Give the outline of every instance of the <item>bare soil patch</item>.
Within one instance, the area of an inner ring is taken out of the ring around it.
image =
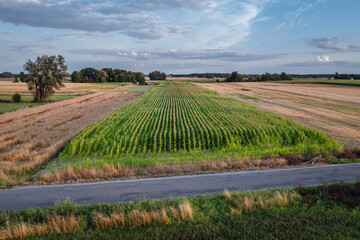
[[[263,110],[275,113],[288,118],[305,125],[321,131],[333,137],[344,144],[349,147],[360,147],[360,92],[358,87],[336,86],[330,86],[306,84],[292,84],[266,83],[261,82],[259,83],[219,83],[215,84],[207,83],[199,83],[199,85],[218,92],[223,95],[237,99]]]
[[[12,174],[22,173],[33,169],[40,165],[44,164],[61,150],[67,142],[71,140],[78,131],[90,124],[102,119],[119,108],[143,94],[142,92],[124,92],[108,91],[106,92],[98,92],[62,101],[16,111],[7,113],[0,115],[0,180],[7,180]]]

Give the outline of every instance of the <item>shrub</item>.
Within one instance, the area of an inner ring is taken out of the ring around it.
[[[21,95],[17,93],[15,93],[12,97],[13,101],[17,103],[19,103],[21,100]]]

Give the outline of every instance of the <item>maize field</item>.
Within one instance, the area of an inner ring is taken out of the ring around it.
[[[220,153],[221,157],[250,155],[259,157],[276,156],[287,154],[294,151],[305,154],[311,151],[319,152],[333,150],[339,148],[338,144],[326,135],[276,115],[259,110],[253,107],[193,84],[163,83],[129,104],[123,107],[103,120],[84,129],[68,144],[60,155],[60,160],[86,159],[94,165],[94,159],[116,163],[136,164],[137,161],[152,155],[152,162],[160,160],[162,156],[170,156],[183,155],[182,160],[191,160],[191,153],[197,152],[199,158],[205,158],[207,153]]]

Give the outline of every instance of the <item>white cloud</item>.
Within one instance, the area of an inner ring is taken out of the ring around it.
[[[330,62],[331,60],[330,61],[330,56],[326,55],[321,55],[323,56],[317,56],[316,61],[319,62]]]

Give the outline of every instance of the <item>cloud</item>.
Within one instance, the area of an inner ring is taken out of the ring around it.
[[[99,0],[77,1],[73,0],[64,2],[50,1],[38,1],[8,0],[6,1],[0,1],[0,21],[7,23],[27,25],[34,27],[44,27],[58,29],[64,29],[79,30],[91,32],[119,32],[134,38],[145,39],[158,39],[166,36],[157,20],[158,16],[153,12],[145,12],[145,8],[137,8],[136,1],[123,1],[119,3],[113,0]],[[106,11],[106,7],[112,7],[113,4],[116,12]]]
[[[349,51],[359,51],[360,49],[360,45],[340,45],[340,43],[344,42],[344,38],[334,37],[331,37],[327,38],[316,38],[308,40],[307,41],[310,46],[316,47],[322,49],[329,50],[346,52]]]
[[[180,42],[184,45],[199,48],[205,45],[209,48],[221,48],[228,47],[246,39],[251,33],[251,26],[264,8],[274,0],[245,0],[241,1],[235,0],[125,0],[121,1],[113,0],[65,0],[61,1],[47,0],[0,0],[0,22],[37,27],[42,27],[56,29],[66,29],[78,31],[108,33],[113,32],[141,40],[150,40],[175,38],[179,35],[186,35]]]
[[[303,1],[291,1],[291,5],[295,3],[297,7],[295,10],[287,12],[285,16],[286,22],[284,22],[274,27],[274,30],[279,30],[285,26],[287,25],[291,27],[297,24],[299,24],[303,22],[303,20],[307,13],[319,6],[326,3],[328,1],[326,0],[305,0]]]
[[[317,62],[330,62],[331,60],[330,61],[330,56],[326,55],[321,55],[323,56],[318,56],[316,59]]]
[[[333,69],[346,68],[353,68],[351,69],[359,68],[360,66],[360,62],[352,61],[298,61],[290,63],[289,63],[284,66],[293,67],[312,67],[310,68],[319,67],[329,67],[333,70],[331,71],[336,71]]]
[[[68,52],[77,54],[90,55],[94,57],[114,57],[123,59],[125,58],[135,60],[157,60],[161,59],[182,60],[216,60],[238,62],[253,61],[257,61],[271,59],[276,59],[281,55],[261,55],[251,54],[239,52],[232,52],[223,50],[211,49],[207,50],[185,51],[180,51],[173,49],[165,51],[130,51],[126,50],[106,49],[85,49],[81,50],[72,50]]]

